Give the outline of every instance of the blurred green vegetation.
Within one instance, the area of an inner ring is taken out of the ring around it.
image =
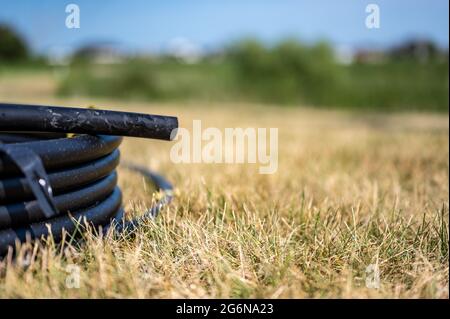
[[[364,51],[349,64],[339,63],[333,49],[325,42],[306,45],[294,39],[288,39],[269,47],[254,39],[241,40],[229,46],[219,53],[211,53],[204,56],[195,63],[189,63],[179,57],[168,55],[137,57],[122,56],[111,59],[110,52],[98,47],[80,49],[72,58],[69,64],[50,64],[40,57],[30,54],[26,45],[17,33],[5,26],[0,26],[0,73],[49,70],[56,71],[58,82],[57,94],[64,96],[93,96],[110,98],[150,100],[247,101],[286,105],[305,105],[309,106],[391,111],[404,110],[422,110],[448,112],[449,90],[448,52],[442,52],[430,42],[410,42],[386,52]],[[102,54],[108,58],[101,61]]]
[[[287,105],[296,105],[300,104],[321,107],[330,107],[385,110],[415,110],[448,111],[448,57],[440,58],[434,57],[423,62],[408,55],[404,58],[397,55],[393,58],[386,57],[376,62],[356,62],[349,64],[338,64],[332,49],[325,42],[307,46],[293,40],[286,40],[272,47],[267,47],[255,40],[244,40],[229,46],[223,53],[207,56],[195,64],[189,64],[172,57],[133,58],[114,64],[96,64],[84,59],[76,60],[71,64],[69,75],[61,82],[58,93],[62,95],[87,95],[128,99],[171,100],[251,101]]]
[[[27,46],[25,42],[18,33],[8,26],[4,24],[0,24],[0,62],[10,62],[23,61],[29,58],[29,51]]]
[[[0,73],[11,72],[17,73],[23,71],[27,72],[31,70],[41,70],[49,68],[45,57],[33,55],[30,50],[26,42],[21,35],[8,25],[0,23]]]
[[[75,63],[71,65],[68,76],[61,82],[58,93],[62,95],[87,95],[127,99],[167,100],[188,99],[203,99],[226,100],[229,90],[233,89],[231,84],[233,75],[229,65],[204,62],[197,64],[186,64],[170,59],[156,62],[148,59],[129,59],[124,63],[109,65],[85,63]]]
[[[327,104],[327,96],[338,88],[341,73],[338,66],[334,61],[333,52],[324,42],[310,47],[301,45],[298,41],[288,40],[271,49],[266,48],[255,40],[241,42],[231,47],[228,51],[228,57],[235,70],[235,82],[238,86],[242,94],[254,99],[276,103],[296,103],[300,102],[318,105]]]
[[[393,61],[377,65],[367,64],[355,64],[344,68],[342,81],[339,86],[341,88],[328,97],[327,105],[332,102],[338,106],[350,106],[391,110],[428,110],[448,112],[449,102],[449,83],[448,62],[439,62],[419,63],[415,61]]]

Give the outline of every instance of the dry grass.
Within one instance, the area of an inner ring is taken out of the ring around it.
[[[135,103],[124,108],[123,103],[104,101],[97,105],[130,110],[179,115],[183,126],[190,126],[193,119],[203,119],[203,126],[234,127],[279,127],[279,173],[270,176],[259,175],[256,165],[174,165],[169,160],[170,143],[127,138],[122,147],[122,158],[146,165],[163,173],[176,185],[176,200],[154,221],[150,221],[133,236],[116,239],[88,235],[85,245],[63,249],[50,244],[45,248],[35,247],[34,257],[0,262],[0,297],[235,297],[292,298],[315,297],[449,298],[448,240],[449,194],[449,125],[447,116],[418,114],[388,115],[359,115],[303,109],[284,109],[243,105],[142,105]],[[129,214],[138,214],[151,204],[152,189],[137,175],[120,168],[120,183],[124,193],[124,203]],[[365,268],[374,263],[380,268],[381,285],[379,289],[365,288]],[[80,289],[68,289],[66,268],[71,263],[81,268]],[[7,96],[9,100],[86,106],[94,102],[88,100],[37,100]]]

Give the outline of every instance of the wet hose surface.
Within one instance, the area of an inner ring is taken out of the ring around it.
[[[138,227],[143,219],[156,216],[163,206],[172,200],[172,185],[161,176],[142,167],[131,164],[125,164],[129,169],[139,172],[153,182],[156,188],[162,191],[163,197],[141,217],[130,221],[123,221],[122,194],[117,184],[117,174],[116,170],[120,160],[119,146],[122,141],[122,135],[170,140],[172,132],[178,127],[177,118],[142,114],[84,109],[4,104],[0,104],[0,256],[15,246],[16,242],[42,238],[51,234],[55,242],[61,241],[64,231],[71,235],[78,229],[78,223],[86,222],[97,228],[101,226],[104,232],[113,224],[118,232]],[[66,133],[78,133],[71,138],[66,137]]]

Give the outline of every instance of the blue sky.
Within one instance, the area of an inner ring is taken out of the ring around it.
[[[286,37],[297,37],[306,41],[328,40],[339,46],[389,46],[405,39],[416,37],[428,37],[436,41],[443,47],[448,47],[449,2],[445,0],[338,0],[227,0],[219,1],[193,0],[189,1],[173,0],[158,1],[148,0],[112,0],[108,1],[78,0],[67,1],[45,0],[38,1],[26,0],[0,0],[0,21],[13,25],[25,36],[34,50],[43,53],[55,47],[64,47],[72,49],[84,44],[96,41],[108,41],[115,42],[128,49],[138,51],[159,50],[167,45],[173,38],[184,37],[205,48],[216,47],[241,37],[254,36],[271,43]],[[364,22],[366,17],[365,6],[370,3],[376,3],[380,6],[381,22],[381,29],[367,29]],[[66,29],[65,24],[66,15],[65,6],[70,3],[78,4],[81,12],[81,29]]]

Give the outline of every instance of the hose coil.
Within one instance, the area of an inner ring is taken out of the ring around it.
[[[136,227],[140,220],[124,222],[121,191],[117,185],[117,174],[116,170],[120,160],[120,152],[118,148],[122,141],[122,137],[110,135],[92,135],[84,134],[66,137],[68,132],[83,133],[87,124],[91,133],[96,128],[83,120],[78,126],[68,125],[70,128],[56,124],[56,129],[47,128],[54,132],[30,132],[30,125],[26,125],[26,132],[19,132],[20,126],[11,133],[11,124],[7,125],[8,132],[0,132],[0,255],[4,255],[17,241],[23,242],[51,235],[56,243],[61,241],[64,231],[72,235],[77,229],[77,222],[86,222],[97,228],[101,227],[106,231],[114,221],[119,231]],[[172,199],[172,186],[162,177],[139,166],[129,165],[130,168],[143,174],[154,182],[156,188],[164,191],[165,196],[142,217],[156,216],[160,209]],[[0,131],[2,131],[12,111],[23,110],[14,106],[0,104]],[[105,121],[111,120],[111,115],[116,116],[120,113],[128,115],[123,124],[130,125],[130,113],[114,112],[100,114]],[[71,118],[70,114],[57,120],[67,124]],[[37,129],[43,129],[39,119],[33,119],[37,124]],[[117,127],[106,133],[114,134]],[[171,129],[176,129],[172,121]],[[72,109],[89,112],[83,109]],[[141,132],[136,130],[135,136]]]

